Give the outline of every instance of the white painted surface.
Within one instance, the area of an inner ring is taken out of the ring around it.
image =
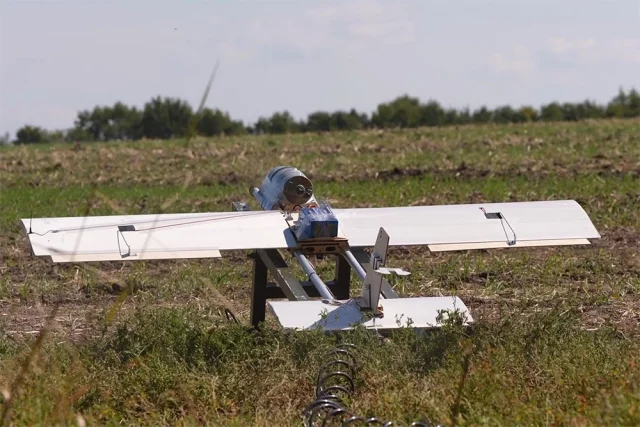
[[[282,214],[276,211],[230,212],[145,215],[46,218],[33,218],[31,226],[33,233],[29,237],[35,256],[50,256],[63,262],[76,253],[92,260],[110,260],[130,251],[131,255],[128,259],[164,259],[171,253],[183,252],[182,257],[219,255],[216,251],[296,247],[296,243]],[[575,201],[541,201],[485,204],[347,209],[333,209],[339,222],[340,234],[348,238],[351,247],[370,247],[374,245],[380,227],[384,227],[390,238],[390,246],[430,245],[435,250],[444,250],[467,249],[507,247],[506,241],[514,236],[508,225],[499,219],[487,219],[479,208],[484,207],[487,212],[501,212],[516,233],[516,247],[549,244],[584,244],[586,239],[601,237],[584,211]],[[137,231],[118,232],[118,225],[134,225]],[[21,219],[25,230],[29,230],[30,219]]]
[[[487,219],[480,208],[484,207],[487,212],[501,212],[515,232],[517,242],[599,238],[600,236],[586,213],[576,201],[562,201],[518,202],[504,203],[377,208],[363,209],[334,209],[334,213],[338,219],[340,227],[349,240],[351,247],[369,247],[374,245],[378,228],[383,227],[390,236],[390,246],[397,246],[475,243],[480,244],[473,249],[492,247],[505,243],[514,236],[507,224],[498,219]]]
[[[464,303],[457,297],[444,297],[397,298],[380,300],[384,310],[384,318],[363,319],[362,313],[354,300],[347,300],[344,305],[337,306],[325,303],[320,300],[302,301],[268,301],[267,305],[270,311],[285,329],[294,329],[298,330],[320,328],[327,330],[342,330],[351,329],[356,325],[363,325],[368,328],[382,330],[395,329],[409,326],[413,328],[432,328],[441,326],[437,320],[439,310],[458,310],[467,317],[467,323],[472,323],[473,319]],[[410,318],[411,323],[407,324]]]
[[[51,218],[34,218],[31,226],[33,233],[29,235],[34,254],[38,256],[51,256],[54,262],[126,260],[151,259],[220,257],[219,250],[246,249],[266,247],[287,247],[286,224],[281,213],[276,211],[258,211],[254,212],[227,212],[213,213],[112,216]],[[118,226],[133,225],[137,231],[118,232]],[[22,219],[25,230],[29,230],[29,219]],[[128,252],[130,256],[120,257]]]
[[[382,226],[379,230],[378,235],[371,254],[370,260],[362,289],[361,295],[364,302],[364,307],[377,308],[381,295],[383,276],[384,273],[379,269],[385,266],[387,257],[388,247],[390,238]]]

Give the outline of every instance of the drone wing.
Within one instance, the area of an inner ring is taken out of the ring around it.
[[[100,216],[21,219],[22,224],[29,237],[34,255],[50,257],[54,262],[172,259],[221,257],[220,251],[233,250],[297,248],[297,243],[282,213],[277,211],[241,211],[236,212],[111,216]],[[383,227],[391,237],[390,246],[427,245],[431,251],[465,250],[474,249],[512,247],[589,244],[589,239],[601,237],[584,210],[574,201],[550,201],[405,207],[334,209],[341,235],[347,238],[351,247],[373,247],[379,228]]]
[[[578,203],[572,200],[544,201],[404,207],[340,209],[333,210],[342,231],[348,238],[351,247],[369,247],[374,245],[378,228],[383,227],[391,237],[390,246],[427,245],[431,251],[441,251],[536,246],[590,244],[589,239],[601,238],[599,234],[586,213]]]
[[[30,240],[34,255],[50,257],[53,262],[64,262],[204,258],[221,257],[219,250],[236,250],[260,248],[285,248],[296,244],[281,213],[277,211],[257,211],[253,212],[225,212],[145,215],[123,215],[21,219],[22,225]]]

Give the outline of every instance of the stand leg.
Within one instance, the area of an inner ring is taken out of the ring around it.
[[[337,286],[335,295],[337,300],[346,300],[350,298],[351,267],[348,262],[342,254],[338,254],[336,257],[336,276],[335,280],[338,286]]]
[[[267,277],[268,271],[266,266],[258,254],[255,252],[251,254],[254,260],[253,271],[253,282],[251,308],[251,324],[255,327],[265,320],[266,310],[266,295]]]

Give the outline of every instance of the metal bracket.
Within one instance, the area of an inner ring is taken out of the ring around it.
[[[235,211],[248,211],[250,210],[248,205],[246,203],[242,202],[232,202],[232,210]]]
[[[501,212],[492,212],[488,213],[482,206],[480,209],[484,214],[486,219],[499,219],[503,228],[505,235],[507,239],[507,243],[510,247],[516,244],[516,234],[506,218]],[[513,239],[509,238],[507,231],[505,227],[505,222],[513,234]]]
[[[124,236],[123,232],[131,232],[136,230],[134,225],[124,225],[118,226],[117,235],[117,240],[119,252],[122,258],[126,258],[132,256],[131,252],[131,248]],[[121,237],[127,248],[127,252],[123,254],[120,242]]]

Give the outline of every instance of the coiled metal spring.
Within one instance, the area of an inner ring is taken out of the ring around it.
[[[303,412],[306,427],[326,426],[330,423],[341,422],[340,426],[357,425],[379,425],[385,427],[389,427],[397,425],[392,421],[385,422],[376,417],[366,418],[355,414],[347,409],[347,402],[353,395],[355,388],[354,379],[359,367],[353,353],[357,350],[355,345],[348,343],[338,345],[325,355],[328,362],[323,365],[319,371],[316,384],[315,395],[315,400],[306,407]],[[430,427],[430,425],[420,422],[414,422],[409,426],[416,427]]]

